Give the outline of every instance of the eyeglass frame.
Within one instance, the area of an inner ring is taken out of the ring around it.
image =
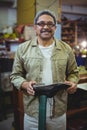
[[[47,25],[50,29],[51,28],[55,26],[56,26],[56,24],[49,21],[50,22],[45,23],[44,21],[39,21],[41,22],[38,22],[35,24],[41,27],[43,27]]]

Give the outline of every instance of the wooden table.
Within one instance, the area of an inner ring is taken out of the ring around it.
[[[81,130],[82,130],[82,127],[84,130],[85,126],[87,129],[87,75],[80,75],[80,80],[77,86],[78,88],[76,93],[71,95],[69,95],[68,100],[68,104],[67,119],[67,130],[69,129],[70,130],[79,130],[81,127]]]

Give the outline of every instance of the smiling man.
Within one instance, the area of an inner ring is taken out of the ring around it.
[[[47,116],[46,125],[46,130],[66,130],[66,117],[67,103],[67,99],[68,93],[74,94],[72,93],[76,92],[78,80],[78,74],[77,65],[75,59],[75,57],[72,50],[67,44],[60,40],[58,40],[54,38],[54,34],[56,29],[56,18],[54,14],[48,10],[44,10],[39,12],[38,12],[34,20],[34,26],[36,33],[36,37],[20,45],[19,46],[16,53],[14,61],[12,73],[10,77],[11,81],[14,85],[16,87],[24,92],[23,94],[24,108],[24,130],[38,130],[38,121],[39,103],[39,99],[36,95],[35,97],[35,92],[33,89],[33,85],[35,84],[44,83],[45,85],[49,85],[53,83],[65,82],[71,85],[71,87],[66,90],[62,90],[58,91],[56,95],[54,97],[50,98],[47,99],[47,107],[46,118]]]
[[[54,33],[56,28],[56,22],[50,15],[48,18],[48,15],[44,14],[38,18],[38,19],[39,20],[35,19],[35,26],[36,32],[38,36],[38,38],[41,42],[43,40],[45,42],[44,45],[45,47],[45,45],[48,46],[50,45],[48,44],[51,44],[53,40]],[[51,42],[48,42],[49,41]],[[43,46],[43,43],[42,44]]]

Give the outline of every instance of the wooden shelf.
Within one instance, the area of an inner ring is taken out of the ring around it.
[[[76,20],[71,21],[67,20],[68,21],[62,21],[62,40],[67,43],[68,41],[68,44],[72,47],[82,42],[82,41],[87,39],[87,27],[86,29],[87,23],[87,19],[86,21],[84,20],[78,20],[80,21]],[[71,45],[72,44],[74,45]]]
[[[82,83],[87,83],[87,74],[80,74],[80,77],[79,84]]]
[[[67,43],[70,44],[76,43],[75,42],[75,22],[66,21],[68,22],[64,23],[63,22],[62,29],[62,40]]]
[[[76,114],[80,114],[84,112],[84,113],[87,112],[87,106],[85,107],[84,107],[77,109],[79,108],[75,109],[72,109],[67,111],[67,118],[69,118],[76,115]]]

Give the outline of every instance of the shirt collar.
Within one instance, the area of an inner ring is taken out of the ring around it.
[[[54,38],[55,44],[56,49],[61,49],[61,44],[60,46],[61,41],[57,39]],[[35,37],[32,42],[32,47],[37,47],[37,37]]]

